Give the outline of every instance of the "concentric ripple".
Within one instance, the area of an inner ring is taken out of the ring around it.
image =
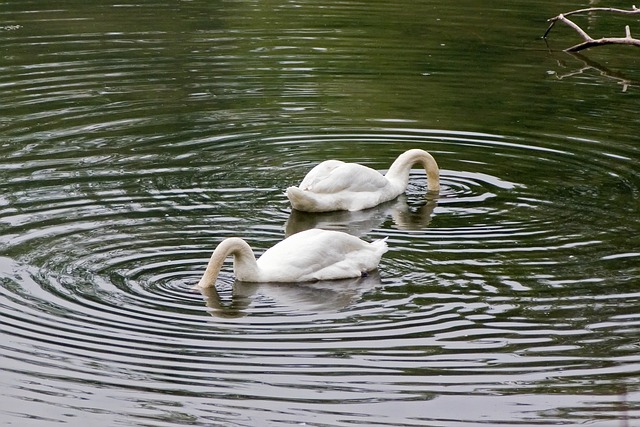
[[[5,383],[5,398],[21,401],[51,390],[95,394],[94,383],[122,397],[102,406],[76,404],[70,412],[112,413],[119,402],[134,392],[139,400],[158,399],[160,407],[179,396],[183,416],[228,422],[248,414],[267,423],[285,423],[308,417],[393,424],[396,403],[405,408],[404,424],[417,425],[429,421],[420,408],[456,404],[457,399],[474,393],[487,405],[499,394],[540,395],[526,405],[543,414],[553,406],[541,393],[569,380],[577,395],[589,391],[606,395],[627,372],[638,368],[637,344],[628,333],[637,328],[636,291],[626,285],[638,271],[631,248],[608,246],[619,220],[598,200],[590,201],[582,191],[584,179],[602,183],[589,188],[613,200],[638,191],[637,179],[599,159],[589,163],[572,161],[577,154],[550,147],[533,156],[524,140],[493,135],[434,131],[380,129],[373,132],[283,136],[260,142],[242,135],[230,136],[222,151],[213,150],[209,174],[184,166],[143,167],[157,163],[158,154],[133,155],[71,168],[66,156],[48,161],[56,176],[35,172],[37,166],[14,168],[8,186],[10,196],[2,210],[4,256],[2,263],[3,330],[10,340],[3,348],[11,383]],[[389,236],[390,251],[383,260],[379,274],[358,280],[300,286],[265,284],[234,284],[231,265],[227,264],[214,290],[203,293],[191,291],[213,247],[225,236],[243,235],[259,253],[289,233],[316,226],[346,230],[367,239]],[[425,172],[413,170],[406,196],[377,208],[357,213],[306,214],[290,210],[282,192],[329,152],[335,157],[360,161],[383,172],[395,155],[410,146],[431,150],[442,166],[442,191],[438,197],[427,197]],[[545,184],[551,177],[522,172],[540,167],[540,161],[563,177],[562,186]],[[236,164],[265,164],[281,157],[280,164],[259,169],[225,167],[226,152],[232,152]],[[259,144],[266,156],[260,160],[261,149],[245,154],[232,145]],[[124,412],[127,419],[141,416],[131,402]],[[491,415],[497,423],[515,416],[511,411]],[[39,378],[34,384],[18,386],[22,375]],[[457,145],[469,147],[474,154],[457,155]],[[507,165],[491,162],[492,156],[512,159]],[[64,396],[42,405],[43,415]],[[329,416],[320,408],[331,404],[338,411]],[[485,413],[479,407],[461,422]],[[32,153],[31,165],[45,156]],[[189,141],[189,149],[204,142]],[[64,415],[53,411],[52,421]],[[110,173],[115,162],[122,169]]]

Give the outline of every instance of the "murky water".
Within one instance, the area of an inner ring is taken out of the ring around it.
[[[632,426],[640,422],[640,176],[638,51],[616,47],[595,49],[577,57],[559,51],[576,41],[570,29],[557,27],[547,45],[538,38],[546,28],[545,19],[567,10],[545,2],[302,2],[207,1],[108,3],[5,1],[0,9],[0,415],[3,425],[30,425],[393,426],[548,425]],[[192,292],[214,247],[226,236],[242,236],[260,253],[291,233],[313,227],[341,229],[368,240],[388,236],[389,249],[377,273],[363,279],[300,285],[234,284],[230,263],[226,263],[215,292]],[[318,162],[330,158],[357,161],[384,172],[399,153],[415,146],[432,152],[442,168],[442,189],[439,197],[425,197],[425,172],[413,170],[407,195],[367,212],[312,215],[292,212],[283,193]],[[580,21],[594,33],[621,32],[621,21],[595,15]]]

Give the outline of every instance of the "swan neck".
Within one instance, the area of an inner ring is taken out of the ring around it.
[[[413,149],[407,151],[399,156],[393,163],[386,174],[387,180],[400,184],[404,189],[408,184],[410,171],[413,165],[417,163],[421,164],[425,170],[427,175],[427,187],[429,191],[439,191],[440,187],[439,182],[439,168],[436,161],[430,153],[420,149]]]
[[[250,246],[244,240],[234,237],[226,239],[219,244],[214,251],[209,261],[205,272],[197,286],[201,288],[208,288],[213,287],[225,260],[229,256],[233,256],[234,273],[239,280],[246,280],[257,276],[258,268],[255,256]]]

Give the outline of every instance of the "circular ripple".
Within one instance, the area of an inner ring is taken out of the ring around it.
[[[605,245],[615,222],[599,195],[607,189],[606,199],[613,201],[638,190],[637,180],[624,169],[598,159],[589,163],[557,148],[541,149],[537,158],[524,141],[483,134],[379,129],[375,132],[274,137],[264,142],[250,135],[228,135],[222,152],[210,148],[213,161],[204,172],[196,165],[158,166],[161,155],[151,153],[95,158],[74,169],[65,155],[47,160],[51,172],[41,172],[46,151],[26,162],[18,158],[9,161],[27,166],[14,169],[0,219],[7,257],[3,258],[2,277],[6,332],[12,340],[4,356],[27,362],[49,388],[95,382],[109,388],[150,394],[179,386],[192,399],[204,398],[223,406],[230,404],[219,390],[233,389],[239,399],[251,399],[254,413],[287,391],[293,377],[298,395],[288,401],[294,412],[308,410],[307,403],[326,404],[339,401],[368,408],[371,401],[392,402],[401,394],[406,402],[434,394],[491,396],[497,393],[536,393],[559,370],[582,392],[585,372],[606,390],[615,375],[607,367],[628,356],[635,348],[631,339],[610,339],[608,332],[638,327],[629,299],[637,296],[623,278],[635,274],[634,252]],[[342,229],[369,239],[389,237],[390,252],[382,260],[380,274],[362,280],[304,285],[234,284],[231,265],[226,263],[215,290],[201,293],[192,291],[214,246],[224,237],[241,234],[260,253],[289,233],[316,226]],[[361,162],[384,172],[397,153],[416,146],[432,151],[442,166],[442,191],[438,197],[426,196],[425,173],[413,170],[407,194],[381,207],[358,213],[307,214],[291,212],[282,191],[296,182],[317,162],[328,156]],[[605,344],[616,349],[603,366],[583,353],[582,348]],[[568,320],[565,314],[594,302],[602,313]],[[557,165],[558,177],[535,175],[540,162]],[[591,285],[613,281],[619,287],[593,297]],[[209,143],[194,138],[178,150],[198,150]],[[622,274],[607,267],[624,259]],[[266,371],[272,376],[267,380],[249,380]],[[475,154],[455,155],[463,145]],[[491,162],[495,158],[511,159],[507,164]],[[261,144],[249,153],[240,147]],[[207,411],[204,401],[193,412]],[[26,369],[15,361],[14,373]],[[598,176],[599,184],[585,187]],[[595,224],[606,224],[595,234]]]

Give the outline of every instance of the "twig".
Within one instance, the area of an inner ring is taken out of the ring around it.
[[[633,5],[631,10],[620,9],[616,8],[600,7],[595,7],[576,10],[570,12],[564,13],[565,16],[575,14],[590,12],[602,11],[618,13],[625,14],[635,14],[640,13],[640,9]]]
[[[625,37],[606,37],[595,39],[590,36],[579,26],[566,16],[588,12],[603,11],[626,14],[640,14],[640,9],[633,5],[631,10],[597,7],[576,10],[557,15],[557,16],[549,19],[550,24],[542,38],[546,38],[550,31],[558,21],[562,22],[575,30],[584,41],[565,50],[569,52],[577,52],[584,49],[597,46],[611,44],[619,44],[630,45],[640,47],[640,40],[632,37],[629,26],[625,26]]]

